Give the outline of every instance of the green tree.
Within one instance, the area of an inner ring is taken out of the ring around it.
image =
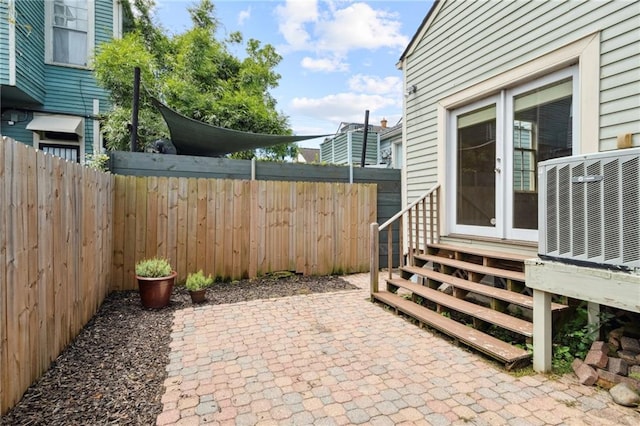
[[[138,140],[143,148],[159,138],[168,137],[168,130],[161,116],[152,105],[151,97],[160,99],[173,109],[188,117],[214,125],[248,132],[286,135],[291,134],[287,117],[277,110],[277,103],[269,91],[277,86],[281,77],[275,70],[282,58],[271,45],[252,39],[246,41],[244,58],[235,57],[230,51],[231,46],[244,45],[243,36],[238,32],[232,33],[226,41],[215,38],[219,23],[215,16],[215,5],[209,0],[204,0],[189,9],[192,27],[182,34],[170,35],[153,19],[154,0],[131,0],[128,4],[138,12],[133,15],[132,30],[122,38],[102,44],[95,58],[95,72],[98,82],[111,93],[114,109],[104,117],[104,133],[110,150],[128,150],[130,139],[129,134],[133,93],[133,69],[138,66],[141,70],[141,90]],[[279,161],[298,154],[295,143],[233,154],[234,158],[259,158]]]

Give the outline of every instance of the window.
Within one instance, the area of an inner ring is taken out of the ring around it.
[[[78,145],[50,144],[52,143],[40,143],[39,147],[43,152],[51,154],[65,159],[72,162],[79,162],[80,154],[80,150]]]
[[[45,114],[35,113],[33,119],[27,124],[26,129],[33,131],[33,146],[35,148],[70,161],[77,162],[84,162],[84,145],[85,141],[84,134],[85,121],[82,117],[51,114]]]
[[[47,8],[46,17],[47,21],[46,46],[47,62],[55,64],[82,67],[88,67],[88,59],[93,46],[93,2],[86,0],[54,0],[46,2]]]
[[[579,100],[576,95],[577,67],[570,67],[513,87],[502,89],[497,93],[474,102],[451,110],[449,121],[451,140],[447,153],[451,167],[448,180],[454,189],[449,195],[450,215],[454,225],[449,229],[455,233],[525,240],[535,240],[538,223],[538,196],[537,167],[539,162],[572,154],[574,147],[576,106]]]

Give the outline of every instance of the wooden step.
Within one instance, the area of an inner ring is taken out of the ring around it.
[[[431,262],[452,267],[455,268],[475,272],[486,275],[498,277],[524,282],[525,280],[525,273],[521,272],[502,269],[493,267],[485,266],[474,263],[453,259],[447,257],[432,255],[419,254],[414,256],[415,258],[423,260],[426,262],[432,261]]]
[[[535,255],[525,255],[517,253],[511,253],[496,251],[492,251],[479,248],[464,246],[452,246],[444,244],[428,244],[427,248],[436,249],[442,251],[448,251],[460,253],[464,253],[487,258],[492,258],[524,263],[525,260],[535,257]]]
[[[425,268],[419,267],[405,266],[400,269],[408,272],[428,279],[432,279],[439,282],[448,284],[454,287],[458,288],[494,299],[503,301],[529,309],[533,309],[533,298],[529,296],[511,291],[497,288],[488,285],[477,283],[467,280],[438,272]],[[560,311],[566,309],[568,306],[556,303],[552,303],[552,311]]]
[[[473,328],[466,326],[392,293],[381,291],[373,294],[373,298],[402,312],[437,330],[454,338],[473,348],[507,364],[508,369],[520,361],[528,359],[532,356],[526,351],[502,341]]]
[[[422,285],[416,284],[401,278],[388,280],[387,283],[410,291],[415,294],[425,298],[439,305],[476,318],[491,324],[494,324],[504,329],[512,331],[527,337],[532,337],[533,333],[533,324],[530,322],[466,301]]]

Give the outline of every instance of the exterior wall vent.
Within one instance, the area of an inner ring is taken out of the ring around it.
[[[553,159],[539,163],[538,173],[539,187],[539,256],[543,258],[612,269],[640,271],[640,149],[629,149]]]

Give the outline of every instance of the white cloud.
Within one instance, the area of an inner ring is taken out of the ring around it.
[[[246,10],[242,10],[238,15],[238,25],[243,26],[246,20],[248,20],[251,16],[251,7],[249,6]]]
[[[291,112],[295,114],[301,114],[327,120],[337,124],[341,122],[362,122],[364,117],[364,111],[369,110],[371,114],[375,115],[377,111],[387,108],[399,108],[399,100],[392,98],[379,95],[373,95],[350,93],[338,93],[319,98],[310,98],[304,97],[298,98],[294,98],[291,103]]]
[[[352,50],[361,49],[375,50],[381,48],[403,49],[408,43],[409,39],[400,32],[401,22],[397,14],[387,12],[381,9],[374,9],[368,4],[360,2],[352,3],[342,9],[334,2],[323,3],[327,8],[323,13],[319,13],[317,0],[288,0],[285,5],[276,7],[276,14],[279,24],[279,30],[288,44],[287,50],[307,50],[319,53],[326,52],[343,55]]]
[[[348,71],[349,67],[347,63],[336,57],[332,58],[321,58],[315,59],[310,57],[306,57],[301,60],[301,65],[302,67],[311,71],[333,72],[338,71]]]
[[[400,33],[401,23],[396,14],[374,9],[366,3],[353,3],[342,9],[336,9],[330,19],[319,21],[316,26],[317,39],[317,48],[322,51],[345,52],[356,49],[376,49],[385,47],[401,49],[407,45],[409,39]]]
[[[288,44],[289,49],[294,50],[306,49],[310,39],[310,35],[306,28],[306,24],[315,22],[318,18],[318,9],[317,0],[287,0],[284,6],[280,5],[276,7],[275,12],[278,19],[278,25],[279,31],[283,36]]]
[[[348,81],[348,85],[349,89],[356,92],[360,92],[384,95],[388,94],[400,96],[402,92],[402,83],[401,78],[390,76],[382,78],[377,76],[373,76],[360,74],[355,74]]]

